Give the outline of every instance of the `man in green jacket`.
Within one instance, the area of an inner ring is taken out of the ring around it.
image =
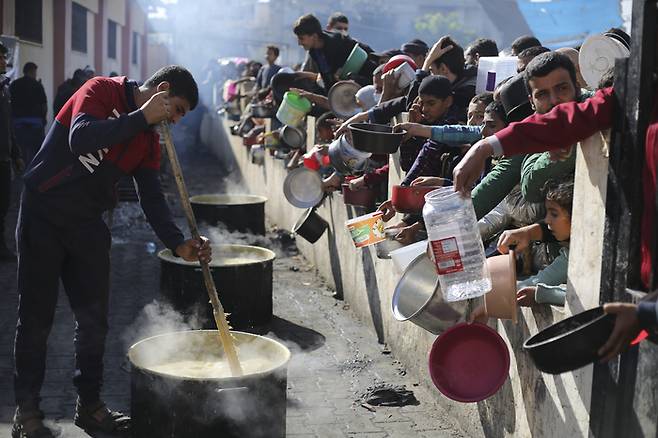
[[[575,167],[575,158],[571,157],[564,162],[551,161],[546,152],[541,154],[521,155],[502,159],[492,170],[475,188],[472,193],[473,203],[478,219],[484,216],[503,200],[513,187],[520,183],[524,197],[529,202],[542,202],[541,188],[548,179],[559,179],[573,172]],[[539,55],[530,62],[522,74],[527,90],[530,104],[535,113],[544,114],[560,103],[583,100],[583,95],[577,84],[577,79],[574,65],[567,56],[557,52],[547,52]],[[518,77],[510,80],[510,86],[513,81],[519,81]],[[508,115],[514,110],[510,108]]]

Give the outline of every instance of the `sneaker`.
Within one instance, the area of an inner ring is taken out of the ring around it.
[[[127,416],[120,412],[109,410],[103,402],[99,401],[90,405],[82,405],[78,397],[76,405],[76,410],[74,420],[74,424],[82,429],[88,434],[93,437],[99,436],[106,437],[126,437],[130,435],[130,417]]]
[[[13,424],[11,434],[11,438],[54,438],[54,435],[50,429],[43,424],[44,415],[42,411],[38,410],[22,411],[21,409],[17,409],[13,420]]]

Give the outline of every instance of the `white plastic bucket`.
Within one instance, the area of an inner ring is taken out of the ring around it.
[[[409,264],[418,256],[426,251],[428,243],[427,239],[403,247],[394,251],[389,254],[398,273],[403,273]]]

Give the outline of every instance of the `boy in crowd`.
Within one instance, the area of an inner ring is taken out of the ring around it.
[[[272,78],[281,68],[281,66],[275,63],[279,55],[279,48],[270,44],[267,48],[265,59],[266,59],[266,64],[261,67],[256,77],[257,90],[262,90],[267,88],[270,86]]]
[[[349,37],[337,32],[323,31],[317,18],[310,13],[299,18],[295,24],[293,30],[298,39],[298,44],[306,50],[317,65],[325,95],[338,79],[339,70],[342,69],[354,46],[358,44],[368,53],[373,52],[369,47],[356,41]],[[375,62],[367,59],[357,74],[352,74],[351,79],[363,85],[370,85],[373,72],[377,66]]]
[[[53,321],[61,279],[76,319],[74,383],[78,393],[74,423],[89,433],[103,433],[112,436],[125,436],[129,431],[129,418],[120,413],[109,410],[101,399],[104,346],[108,328],[109,279],[111,234],[102,219],[102,213],[116,204],[116,184],[122,175],[131,175],[136,182],[141,206],[149,222],[160,239],[174,254],[188,261],[210,260],[210,248],[207,241],[186,240],[174,221],[161,189],[158,176],[161,153],[155,126],[165,121],[175,123],[198,104],[197,86],[190,72],[178,65],[161,68],[141,86],[125,77],[90,79],[64,104],[39,151],[26,171],[16,234],[19,254],[18,273],[19,304],[14,353],[15,357],[14,389],[17,407],[12,432],[12,438],[48,438],[54,436],[43,423],[43,413],[39,410],[40,392],[45,373],[47,340]]]
[[[480,57],[495,57],[499,56],[499,51],[496,43],[494,40],[483,38],[478,38],[469,45],[464,54],[466,66],[478,66]]]

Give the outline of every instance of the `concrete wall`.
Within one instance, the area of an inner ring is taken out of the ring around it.
[[[491,322],[507,343],[511,359],[509,377],[499,392],[485,401],[475,404],[462,404],[446,398],[436,391],[436,397],[446,408],[462,419],[461,424],[471,436],[504,437],[572,437],[589,435],[589,413],[592,389],[592,366],[556,376],[540,373],[522,348],[523,341],[539,330],[569,315],[598,305],[598,291],[582,280],[589,274],[581,270],[572,270],[575,274],[571,280],[569,298],[566,308],[522,309],[517,325],[509,321]],[[401,361],[419,374],[426,385],[432,386],[427,369],[427,356],[435,336],[409,322],[400,323],[394,319],[390,310],[393,292],[399,277],[394,271],[391,260],[377,259],[374,248],[355,249],[344,224],[346,220],[363,213],[344,205],[340,194],[332,194],[316,211],[330,224],[330,228],[314,246],[298,237],[297,244],[304,256],[315,265],[321,275],[344,296],[352,311],[361,319],[371,324],[381,342],[386,342]],[[270,222],[289,230],[303,211],[288,204],[281,191],[286,173],[284,162],[266,155],[265,165],[259,166],[250,163],[248,151],[239,137],[227,135],[229,123],[215,116],[207,116],[204,122],[203,139],[245,185],[247,192],[267,196],[266,212]],[[657,399],[654,384],[647,387],[639,382],[636,394],[637,416],[644,420],[644,430],[655,434],[655,410]],[[655,373],[656,347],[643,345],[644,352],[640,362],[639,378]],[[586,168],[582,161],[601,151],[600,141],[579,154],[581,178],[586,177]],[[397,183],[401,176],[396,156],[391,156],[389,185]],[[575,195],[574,206],[587,199],[587,186]],[[587,219],[590,223],[600,221],[593,212]]]

